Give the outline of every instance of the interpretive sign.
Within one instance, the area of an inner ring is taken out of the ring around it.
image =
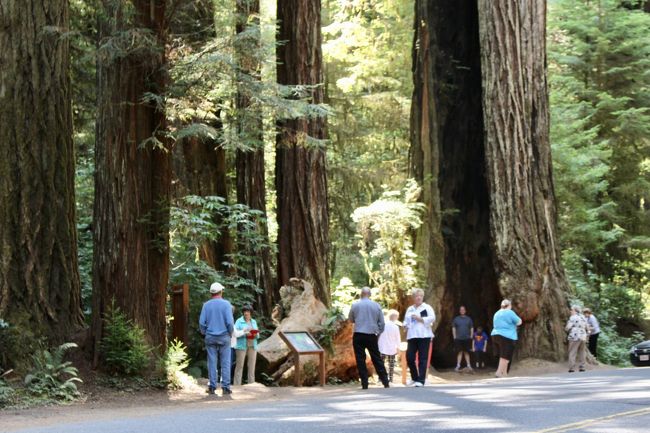
[[[300,363],[300,355],[319,355],[319,373],[320,385],[324,387],[325,381],[325,352],[315,339],[309,332],[303,331],[298,331],[286,332],[280,331],[279,335],[293,353],[295,370],[294,375],[294,386],[302,386]]]

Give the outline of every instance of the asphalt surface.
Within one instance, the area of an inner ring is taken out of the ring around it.
[[[11,431],[25,433],[200,433],[217,432],[240,433],[246,432],[265,433],[377,432],[406,433],[425,431],[456,432],[650,432],[650,367],[521,378],[495,379],[414,388],[396,387],[390,389],[374,388],[365,391],[341,387],[341,391],[285,400],[254,403],[224,404],[217,397],[212,405],[195,408],[183,408],[148,415],[68,423]]]

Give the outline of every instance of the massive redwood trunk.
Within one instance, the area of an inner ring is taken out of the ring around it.
[[[314,118],[302,118],[279,121],[276,155],[276,176],[278,232],[278,277],[280,285],[288,284],[290,277],[300,277],[313,283],[316,296],[326,304],[330,304],[328,264],[329,249],[328,226],[327,189],[324,149],[311,145],[308,138],[321,139],[326,138],[326,119],[322,117]],[[323,82],[321,40],[321,0],[278,0],[277,15],[278,19],[277,78],[279,84],[292,85],[318,85]],[[323,87],[317,86],[308,91],[310,102],[316,104],[323,102]]]
[[[151,343],[164,349],[166,338],[165,300],[169,266],[168,211],[171,175],[169,146],[164,134],[166,126],[164,111],[154,103],[144,100],[146,92],[162,94],[166,84],[164,43],[166,35],[165,0],[102,1],[100,27],[101,46],[98,55],[98,112],[96,134],[96,164],[94,221],[93,298],[93,331],[96,361],[102,332],[102,319],[112,301],[144,328]],[[152,38],[137,38],[148,33]]]
[[[479,0],[479,8],[484,119],[486,135],[486,156],[490,205],[490,227],[495,265],[501,294],[513,300],[515,309],[524,320],[519,347],[520,356],[542,356],[553,359],[562,359],[565,353],[563,319],[566,314],[568,285],[563,271],[556,231],[556,209],[552,179],[546,61],[546,2],[542,0],[519,2],[507,2]]]
[[[452,361],[451,321],[460,305],[466,305],[476,325],[491,327],[492,317],[503,297],[510,297],[524,320],[518,352],[519,356],[540,356],[553,359],[562,358],[564,350],[561,322],[566,303],[565,293],[568,288],[561,268],[555,235],[555,211],[550,165],[544,47],[544,10],[542,1],[526,2],[517,8],[514,3],[443,0],[427,1],[416,1],[416,37],[414,45],[414,96],[412,110],[411,168],[414,176],[423,186],[422,199],[428,210],[423,227],[416,233],[416,244],[422,259],[423,277],[430,301],[435,305],[438,316],[435,360],[441,365]],[[482,26],[479,30],[479,6],[482,10]],[[486,17],[495,11],[502,15]],[[515,22],[504,20],[507,15]]]
[[[254,84],[260,84],[261,63],[257,56],[261,47],[261,36],[259,24],[260,0],[236,0],[236,30],[237,34],[236,51],[243,82],[239,87],[237,96],[238,122],[238,132],[246,148],[239,148],[236,152],[236,169],[237,199],[238,203],[247,205],[250,209],[260,210],[266,219],[266,190],[262,112],[251,104],[251,92],[254,92],[256,87],[248,84],[249,79]],[[274,282],[271,267],[271,253],[268,248],[259,249],[247,243],[244,236],[240,236],[239,248],[240,252],[255,258],[252,269],[248,270],[247,277],[254,281],[262,290],[259,301],[266,314],[270,316],[275,302],[279,299],[279,286]],[[257,228],[268,242],[268,229],[265,221],[260,221]]]
[[[489,232],[489,203],[486,178],[481,99],[481,77],[477,6],[475,1],[438,0],[416,2],[416,38],[414,46],[414,98],[412,106],[412,136],[411,159],[413,175],[423,186],[422,198],[428,209],[423,228],[415,235],[426,285],[430,290],[427,297],[434,305],[438,314],[435,362],[451,362],[451,322],[460,305],[465,305],[476,324],[485,326],[491,323],[491,315],[498,307],[500,297],[492,261]]]
[[[0,317],[21,332],[32,343],[43,335],[53,342],[61,342],[83,323],[80,301],[80,287],[77,263],[74,178],[75,172],[71,106],[68,27],[69,23],[68,1],[63,0],[14,0],[0,2]],[[4,354],[11,356],[13,348],[3,348]]]

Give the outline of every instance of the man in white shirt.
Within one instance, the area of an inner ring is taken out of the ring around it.
[[[387,314],[388,319],[385,323],[384,331],[380,335],[378,341],[379,350],[384,364],[388,363],[388,374],[389,382],[393,382],[396,355],[399,351],[400,347],[401,339],[399,326],[397,322],[399,315],[398,311],[394,310],[389,310]]]

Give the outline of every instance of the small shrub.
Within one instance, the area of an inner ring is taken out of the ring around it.
[[[44,350],[33,357],[34,364],[34,368],[25,378],[24,382],[31,394],[51,399],[69,401],[77,398],[79,395],[76,382],[83,382],[78,376],[78,370],[68,361],[64,361],[65,353],[70,349],[78,347],[75,343],[66,343],[61,345],[53,351]]]
[[[629,351],[632,346],[637,343],[644,340],[643,335],[639,333],[635,333],[632,337],[628,338],[622,336],[615,331],[613,327],[605,326],[601,326],[601,332],[599,336],[598,347],[598,360],[603,363],[620,366],[630,366]]]
[[[165,355],[162,359],[162,368],[166,376],[167,386],[170,389],[182,389],[184,384],[193,381],[193,379],[183,371],[189,367],[189,361],[185,345],[180,340],[174,340],[169,346]]]
[[[150,354],[152,349],[146,342],[144,330],[127,317],[113,302],[112,306],[105,316],[103,336],[101,340],[100,349],[102,355],[104,368],[111,373],[130,376],[140,375],[150,362]]]
[[[13,388],[6,383],[4,379],[0,378],[0,408],[2,408],[10,405],[13,403],[15,392]]]

